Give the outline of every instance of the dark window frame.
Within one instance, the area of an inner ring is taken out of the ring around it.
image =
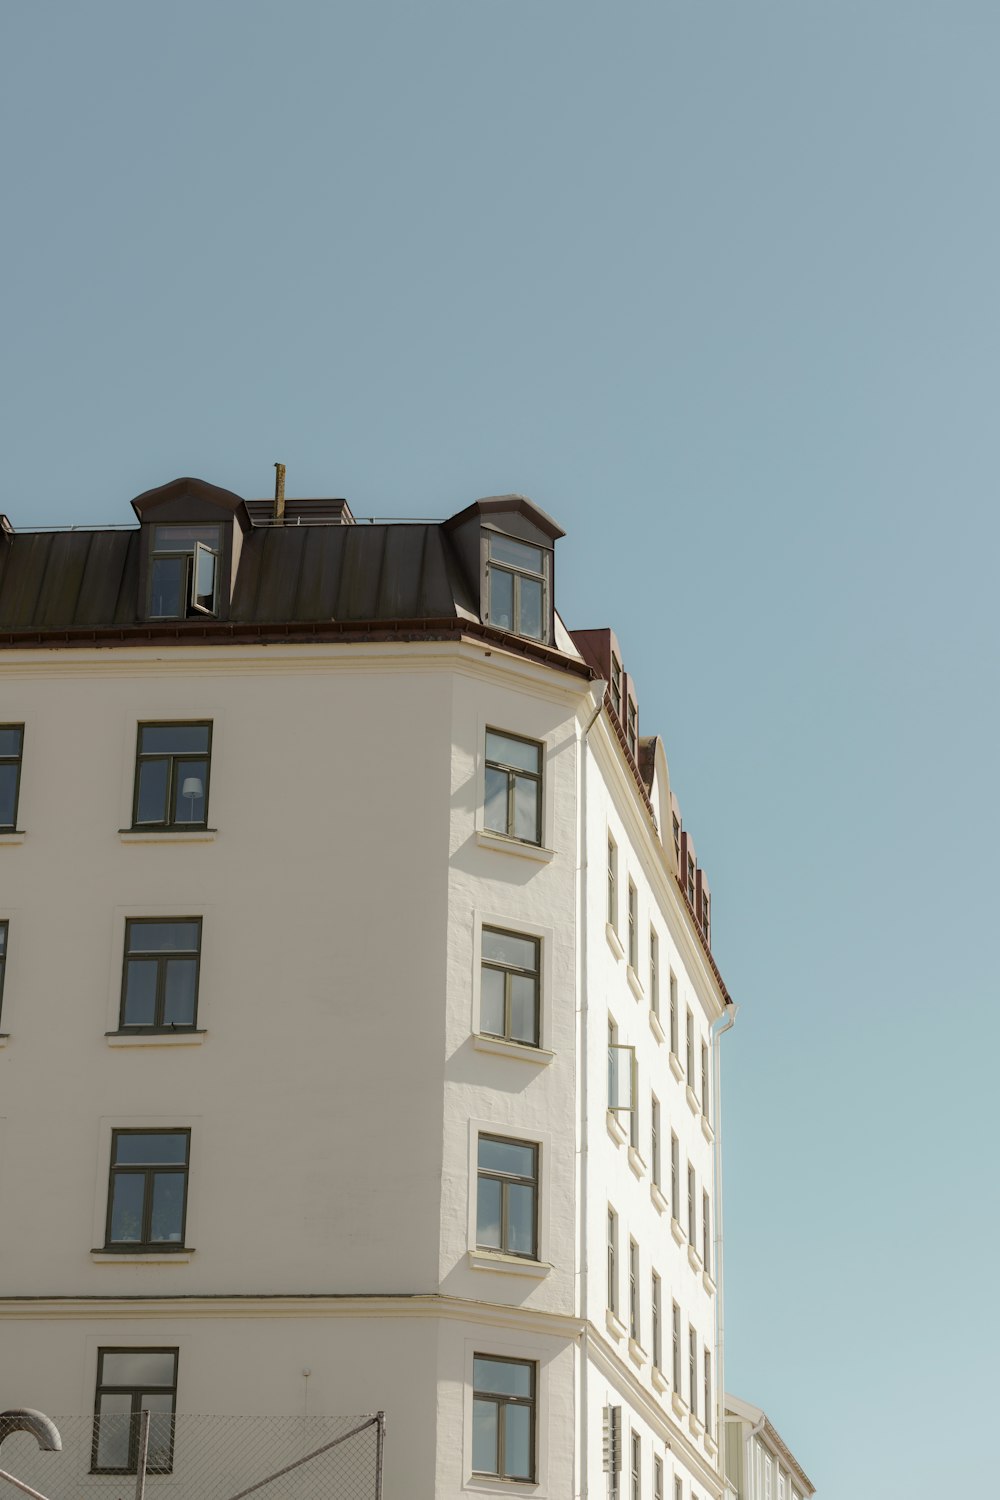
[[[673,1300],[672,1305],[672,1380],[674,1389],[677,1395],[681,1397],[682,1357],[681,1326],[681,1310],[679,1304]]]
[[[95,1391],[94,1424],[92,1437],[90,1474],[136,1474],[138,1465],[139,1417],[143,1396],[152,1390],[170,1391],[173,1399],[170,1420],[170,1444],[167,1464],[149,1465],[148,1473],[165,1474],[171,1473],[173,1464],[174,1422],[176,1407],[179,1348],[175,1346],[101,1346],[98,1350],[97,1378]],[[104,1357],[110,1354],[171,1354],[173,1358],[173,1383],[169,1386],[107,1384],[103,1383]],[[132,1397],[129,1423],[129,1458],[127,1467],[98,1466],[101,1419],[101,1397],[106,1394],[128,1394]]]
[[[186,1242],[190,1171],[191,1127],[178,1126],[161,1128],[125,1127],[112,1129],[104,1244],[101,1252],[112,1254],[185,1253],[190,1249]],[[157,1173],[181,1176],[184,1180],[179,1241],[154,1240],[149,1237],[153,1208],[153,1176]],[[166,1163],[115,1163],[117,1141],[126,1136],[183,1135],[187,1139],[184,1164]],[[115,1178],[129,1174],[142,1176],[144,1180],[142,1199],[140,1240],[116,1241],[111,1239]]]
[[[627,884],[627,962],[635,974],[638,970],[638,892],[635,884],[629,877]]]
[[[651,1353],[652,1367],[657,1370],[662,1370],[662,1279],[656,1271],[651,1270]]]
[[[503,1033],[483,1031],[482,1002],[482,990],[480,990],[480,1014],[479,1021],[481,1034],[512,1042],[518,1045],[540,1047],[541,1039],[541,1009],[542,995],[541,976],[542,954],[542,939],[534,935],[486,924],[482,927],[482,934],[489,933],[511,937],[534,945],[537,965],[533,971],[514,964],[487,958],[483,951],[482,935],[480,939],[480,974],[486,968],[504,974],[504,1029]],[[534,1041],[528,1042],[513,1035],[512,1014],[513,986],[512,981],[515,977],[534,979]]]
[[[7,957],[9,949],[9,919],[3,917],[0,921],[0,1023],[2,1022],[2,1011]],[[2,1029],[2,1024],[0,1024],[0,1036],[7,1035]]]
[[[137,725],[136,749],[131,828],[135,830],[156,829],[166,831],[184,831],[194,829],[207,829],[210,791],[214,721],[202,719],[140,721]],[[204,760],[203,817],[200,821],[177,821],[169,818],[181,793],[176,787],[177,763],[195,759]],[[166,761],[168,766],[165,796],[166,820],[138,821],[141,772],[142,766],[155,761]],[[208,748],[203,752],[163,752],[142,750],[142,737],[145,729],[208,728]]]
[[[538,1261],[539,1235],[540,1146],[537,1142],[496,1135],[491,1132],[479,1133],[477,1144],[477,1185],[483,1179],[500,1182],[501,1208],[499,1253],[530,1261]],[[519,1251],[509,1246],[509,1226],[508,1189],[510,1185],[529,1186],[532,1194],[532,1245],[529,1252]],[[480,1159],[480,1148],[483,1140],[530,1150],[533,1154],[533,1174],[529,1177],[493,1168],[483,1168]],[[479,1229],[477,1212],[477,1248],[496,1251],[498,1247],[482,1245],[478,1239]]]
[[[639,1280],[640,1276],[640,1262],[638,1242],[630,1236],[629,1247],[629,1338],[641,1346],[641,1304]]]
[[[607,1223],[607,1305],[610,1312],[617,1318],[619,1303],[618,1274],[618,1214],[609,1204]]]
[[[153,624],[163,624],[169,628],[186,624],[197,624],[206,620],[226,620],[230,616],[234,549],[234,530],[239,532],[239,525],[233,515],[218,515],[212,516],[203,514],[195,519],[182,520],[174,516],[143,520],[141,526],[138,596],[136,602],[138,618]],[[191,562],[186,567],[181,591],[184,604],[183,612],[175,615],[151,615],[154,559],[175,556]],[[199,545],[212,553],[215,559],[214,609],[210,611],[192,605],[191,585],[195,548]],[[207,547],[205,542],[192,542],[191,547],[156,547],[156,532],[158,528],[185,530],[198,529],[215,526],[218,533],[218,547]]]
[[[496,1468],[492,1470],[471,1470],[475,1474],[522,1484],[535,1483],[537,1476],[537,1387],[538,1361],[519,1359],[478,1350],[473,1354],[473,1401],[492,1402],[496,1408]],[[529,1436],[530,1474],[515,1476],[506,1473],[505,1430],[504,1411],[509,1404],[529,1410]],[[477,1359],[519,1366],[531,1371],[530,1392],[528,1396],[516,1396],[481,1390],[476,1386],[475,1363]]]
[[[491,770],[506,775],[507,783],[505,828],[503,830],[486,827],[486,831],[527,845],[541,847],[543,826],[544,770],[544,746],[541,742],[488,725],[486,731],[485,768],[487,773]],[[538,772],[532,772],[500,760],[491,758],[489,750],[489,737],[491,733],[530,746],[538,752]],[[516,831],[516,788],[518,779],[535,782],[537,788],[536,803],[536,829],[534,838],[522,838]]]
[[[511,579],[511,600],[512,626],[498,625],[494,627],[527,640],[536,640],[543,644],[551,644],[553,636],[553,550],[534,540],[530,541],[490,527],[485,532],[485,579],[486,621],[494,625],[493,575],[500,572]],[[523,579],[540,586],[541,601],[540,612],[541,633],[535,636],[518,627],[523,624],[521,598]],[[512,543],[542,554],[542,568],[538,571],[494,556],[494,538]]]
[[[11,821],[0,825],[0,833],[16,832],[23,761],[25,724],[19,723],[0,723],[0,731],[16,731],[20,734],[17,754],[4,752],[0,756],[0,766],[15,766],[13,801]]]
[[[203,917],[173,916],[126,918],[118,1031],[126,1034],[141,1033],[157,1033],[170,1034],[196,1031],[198,1027],[198,1011],[203,925]],[[166,966],[171,958],[189,957],[193,955],[195,960],[194,1013],[190,1024],[180,1025],[174,1022],[167,1023],[162,1020],[165,1001]],[[150,1025],[139,1025],[126,1022],[126,1009],[129,963],[131,957],[157,961],[157,977],[155,1003],[156,1019]],[[149,925],[164,925],[171,923],[198,924],[198,947],[193,950],[138,950],[134,955],[130,949],[130,936],[133,928]]]

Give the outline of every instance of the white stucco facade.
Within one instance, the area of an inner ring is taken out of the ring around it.
[[[177,1413],[387,1412],[385,1500],[483,1493],[605,1497],[602,1441],[606,1407],[622,1407],[624,1497],[636,1435],[641,1494],[683,1500],[720,1497],[716,1047],[727,999],[676,880],[666,762],[659,746],[648,798],[608,718],[603,682],[474,639],[5,649],[0,652],[0,723],[24,725],[17,828],[0,834],[0,915],[8,934],[0,1033],[0,1407],[29,1405],[57,1414],[94,1411],[99,1350],[175,1347]],[[109,1197],[115,1132],[189,1132],[184,1245],[109,1246]],[[120,1023],[127,922],[201,920],[197,1029],[128,1032]],[[137,725],[154,722],[211,724],[208,828],[164,831],[133,828]],[[532,1370],[533,1480],[495,1479],[473,1470],[473,1361],[478,1355]],[[529,1256],[479,1244],[477,1174],[480,1136],[535,1148],[538,1246]],[[519,934],[537,942],[540,1002],[538,1046],[484,1034],[482,988],[483,929]],[[542,826],[538,844],[499,837],[485,827],[485,748],[489,729],[541,746]],[[637,1122],[609,1108],[609,1021],[635,1058]],[[617,849],[618,915],[609,923],[608,835]],[[659,1362],[654,1361],[652,1274],[660,1283]],[[609,1208],[617,1218],[617,1268],[609,1281]],[[659,998],[653,1004],[650,932],[655,932]],[[638,936],[629,965],[628,882]],[[658,1102],[658,1168],[651,1140],[653,1098]],[[639,1304],[630,1308],[630,1242]]]

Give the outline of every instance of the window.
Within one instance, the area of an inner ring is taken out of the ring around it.
[[[678,1304],[673,1301],[672,1308],[672,1377],[674,1390],[680,1397],[681,1391],[681,1312]]]
[[[618,1245],[618,1216],[609,1205],[607,1225],[607,1307],[616,1316],[618,1309],[618,1280],[617,1267]]]
[[[636,887],[630,879],[628,885],[628,965],[637,972],[638,964],[638,904]]]
[[[695,1170],[689,1161],[687,1169],[688,1195],[688,1238],[690,1246],[695,1247],[696,1243],[696,1179]]]
[[[639,1285],[639,1250],[635,1239],[630,1239],[629,1250],[629,1337],[637,1343],[640,1343],[640,1308]]]
[[[661,1280],[659,1276],[654,1270],[651,1275],[651,1306],[652,1328],[652,1356],[653,1368],[662,1369]]]
[[[634,760],[637,756],[637,708],[633,699],[629,698],[627,705],[627,717],[626,736],[628,748]]]
[[[651,1098],[651,1165],[652,1183],[659,1189],[661,1185],[660,1113],[660,1105],[654,1094]]]
[[[488,620],[494,627],[536,640],[548,639],[548,586],[550,553],[546,550],[495,532],[488,532],[487,580],[488,584]]]
[[[24,725],[0,725],[0,831],[13,831],[16,827]]]
[[[629,1116],[629,1144],[637,1153],[639,1150],[639,1138],[640,1132],[638,1094],[637,1087],[633,1092],[633,1107]]]
[[[148,619],[173,619],[217,614],[221,547],[221,527],[212,525],[158,525],[153,527],[149,564]]]
[[[711,1227],[709,1194],[703,1191],[703,1219],[702,1223],[703,1231],[702,1237],[703,1245],[703,1252],[702,1257],[705,1271],[710,1274],[711,1258]]]
[[[608,1110],[615,1114],[628,1113],[634,1114],[634,1106],[636,1095],[636,1072],[635,1047],[629,1044],[619,1044],[617,1024],[609,1016],[608,1029]]]
[[[641,1494],[641,1435],[634,1431],[631,1435],[631,1453],[630,1490],[631,1500],[640,1500]]]
[[[679,1477],[675,1479],[674,1491],[675,1500],[683,1500],[683,1485],[682,1481]]]
[[[694,1328],[689,1325],[689,1382],[690,1408],[692,1416],[697,1417],[697,1336]]]
[[[126,922],[125,948],[120,1021],[120,1030],[168,1030],[193,1028],[196,1020],[201,938],[201,918],[168,920],[131,919]]]
[[[540,943],[537,939],[493,928],[484,928],[482,934],[480,1028],[483,1033],[532,1046],[539,1046]]]
[[[653,1500],[664,1500],[664,1472],[663,1461],[658,1455],[654,1455],[653,1464]]]
[[[165,827],[206,826],[212,725],[207,722],[193,723],[150,723],[139,725],[133,815],[133,826],[156,826]]]
[[[696,888],[695,863],[693,857],[689,854],[687,857],[687,895],[693,911],[695,907]]]
[[[178,1352],[176,1348],[133,1349],[100,1348],[98,1352],[98,1368],[91,1466],[91,1472],[128,1474],[137,1472],[140,1414],[144,1409],[150,1412],[147,1466],[150,1472],[169,1473],[172,1467],[173,1421],[176,1398]]]
[[[617,845],[609,833],[608,839],[607,910],[607,922],[613,930],[617,931],[618,913],[617,874]]]
[[[671,1132],[671,1213],[674,1220],[680,1223],[679,1172],[679,1142],[676,1134]]]
[[[487,830],[527,843],[541,845],[542,787],[542,746],[536,742],[493,730],[486,730],[485,823]]]
[[[478,1146],[477,1219],[477,1246],[531,1259],[537,1259],[538,1146],[490,1136],[480,1136]]]
[[[669,976],[670,1008],[670,1050],[675,1056],[679,1056],[678,1041],[678,985],[676,976],[671,969]]]
[[[703,1413],[705,1430],[707,1435],[711,1436],[711,1353],[706,1346],[703,1356]]]
[[[701,1046],[701,1104],[702,1114],[708,1119],[710,1112],[709,1063],[709,1050],[707,1044],[703,1042]]]
[[[106,1249],[128,1251],[152,1249],[184,1250],[184,1236],[190,1137],[190,1130],[150,1131],[124,1129],[113,1131],[106,1238]]]
[[[535,1403],[536,1365],[532,1362],[475,1354],[474,1359],[473,1441],[473,1472],[504,1479],[531,1481],[535,1478]]]
[[[650,989],[650,1006],[653,1015],[659,1018],[659,953],[658,936],[655,929],[651,927],[649,941]]]
[[[696,1080],[694,1062],[694,1025],[692,1012],[688,1007],[686,1015],[686,1077],[688,1085],[694,1090]]]
[[[4,920],[0,922],[0,1016],[2,1016],[2,1005],[8,937],[8,921]]]
[[[617,717],[621,722],[622,714],[622,665],[613,652],[611,658],[611,697],[612,707]]]
[[[672,832],[675,855],[675,866],[680,873],[681,865],[681,832],[679,820],[676,815],[672,815]]]
[[[707,891],[703,891],[702,896],[702,909],[701,918],[702,926],[706,942],[710,941],[710,898]]]

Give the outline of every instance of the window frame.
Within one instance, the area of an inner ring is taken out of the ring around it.
[[[186,1126],[166,1127],[131,1126],[119,1127],[112,1127],[104,1240],[101,1253],[131,1255],[186,1254],[190,1249],[186,1242],[190,1180],[191,1128]],[[149,1236],[153,1207],[152,1175],[158,1172],[181,1176],[183,1180],[183,1191],[179,1241],[152,1240]],[[136,1135],[181,1135],[187,1138],[184,1163],[117,1164],[115,1159],[118,1138]],[[142,1236],[139,1240],[115,1241],[111,1238],[114,1203],[114,1185],[117,1177],[127,1173],[143,1176],[141,1219]]]
[[[630,1237],[629,1244],[629,1337],[637,1344],[641,1344],[641,1314],[639,1246],[634,1237]]]
[[[146,563],[143,602],[144,608],[143,619],[151,623],[192,620],[200,618],[221,619],[222,581],[227,548],[227,532],[232,529],[221,522],[190,521],[156,521],[143,524],[150,528],[146,542]],[[157,561],[177,560],[182,566],[182,580],[179,592],[180,613],[154,614],[152,610],[155,568]],[[196,531],[210,529],[216,532],[215,546],[196,537],[189,546],[157,546],[157,531]],[[196,601],[203,596],[196,593],[200,560],[203,554],[214,558],[213,606],[210,610]]]
[[[627,884],[627,961],[633,972],[638,973],[638,895],[637,888],[633,880],[629,878]]]
[[[656,1270],[651,1269],[651,1317],[652,1321],[651,1340],[651,1357],[653,1369],[662,1371],[662,1280]]]
[[[95,1385],[94,1420],[91,1444],[90,1474],[128,1475],[137,1473],[138,1464],[139,1417],[142,1398],[152,1390],[169,1390],[172,1397],[169,1455],[167,1466],[150,1465],[147,1471],[151,1474],[168,1474],[173,1472],[174,1427],[176,1413],[179,1355],[179,1346],[99,1346],[97,1353],[97,1373]],[[104,1356],[110,1354],[173,1354],[173,1382],[171,1386],[107,1384],[103,1383]],[[132,1397],[129,1418],[129,1464],[125,1467],[98,1466],[101,1419],[101,1397],[106,1394],[128,1394]]]
[[[6,967],[9,950],[9,929],[10,923],[8,918],[0,918],[0,1036],[7,1035],[2,1029],[3,1003]]]
[[[543,742],[487,724],[484,737],[483,828],[486,833],[518,843],[541,848],[543,843],[544,813],[544,781],[545,747]],[[489,738],[492,734],[530,746],[537,752],[537,773],[490,757]],[[534,838],[522,838],[516,831],[516,785],[518,777],[536,783],[536,825]],[[486,821],[487,787],[488,777],[491,770],[504,774],[507,780],[505,828],[501,830],[490,826]]]
[[[192,719],[188,720],[141,720],[137,724],[131,831],[184,831],[208,828],[208,820],[213,744],[213,719]],[[170,819],[169,814],[176,809],[176,799],[183,794],[175,788],[177,762],[194,759],[205,760],[205,779],[203,791],[203,818],[198,821],[178,821]],[[208,728],[208,743],[205,752],[142,752],[142,738],[144,729]],[[166,820],[138,820],[141,773],[142,765],[161,760],[167,761],[167,779],[165,793],[165,810],[168,815]]]
[[[689,1406],[692,1417],[697,1418],[698,1374],[697,1365],[698,1341],[696,1329],[689,1323],[688,1331],[689,1337]]]
[[[694,1093],[696,1078],[695,1072],[694,1031],[694,1019],[692,1009],[687,1006],[686,1015],[686,1082]]]
[[[659,1021],[660,1003],[659,966],[659,936],[655,927],[651,923],[649,931],[649,963],[650,985],[650,1008],[654,1017]]]
[[[498,1465],[495,1470],[475,1469],[473,1446],[471,1473],[475,1476],[504,1481],[508,1483],[533,1484],[537,1482],[538,1466],[537,1443],[538,1361],[476,1350],[473,1354],[472,1400],[473,1432],[475,1425],[475,1405],[477,1401],[490,1401],[497,1407],[495,1448]],[[530,1474],[513,1476],[505,1473],[505,1425],[503,1414],[508,1405],[529,1408],[529,1432]],[[510,1396],[500,1393],[479,1390],[476,1384],[475,1367],[479,1359],[499,1363],[517,1365],[531,1370],[530,1393],[528,1397]]]
[[[541,644],[551,644],[553,631],[552,583],[553,563],[553,549],[532,541],[487,526],[484,530],[486,540],[484,568],[485,576],[486,622],[497,629],[526,640],[537,641]],[[539,584],[541,593],[540,634],[535,635],[518,628],[522,625],[521,595],[523,578]],[[540,572],[493,556],[493,546],[495,537],[541,554],[542,566]],[[497,571],[511,578],[511,608],[512,622],[510,626],[496,624],[494,617],[493,575]]]
[[[701,1110],[707,1121],[710,1117],[710,1057],[708,1044],[702,1040],[701,1047]]]
[[[611,929],[617,934],[618,928],[618,845],[609,830],[607,840],[607,922]]]
[[[487,1131],[477,1133],[476,1162],[477,1205],[476,1220],[476,1246],[478,1250],[511,1256],[528,1261],[539,1261],[539,1192],[541,1147],[539,1142],[497,1135]],[[518,1251],[508,1245],[508,1188],[511,1184],[519,1186],[530,1185],[532,1198],[532,1246],[530,1252]],[[533,1154],[533,1176],[527,1177],[483,1167],[480,1158],[480,1147],[483,1140],[520,1149],[530,1149]],[[479,1182],[483,1179],[500,1182],[500,1246],[484,1245],[479,1237],[478,1190]]]
[[[702,1251],[703,1269],[711,1277],[711,1233],[710,1200],[708,1192],[703,1189],[702,1194]]]
[[[672,1301],[672,1380],[674,1389],[678,1397],[681,1397],[682,1355],[681,1324],[681,1310],[678,1302]]]
[[[671,967],[669,973],[670,1013],[669,1019],[670,1023],[669,1029],[670,1051],[679,1059],[678,1047],[679,1043],[679,988],[676,974]]]
[[[612,1315],[617,1318],[619,1309],[618,1266],[618,1236],[619,1216],[609,1203],[607,1217],[607,1306]]]
[[[630,1457],[630,1494],[631,1500],[641,1500],[641,1434],[634,1429],[631,1432]]]
[[[541,1047],[541,1036],[543,939],[539,934],[517,931],[512,928],[502,927],[491,921],[483,921],[479,928],[479,1013],[478,1022],[480,1034],[522,1046]],[[534,944],[537,966],[533,972],[514,964],[505,964],[499,960],[487,959],[484,953],[484,937],[487,932]],[[528,1042],[512,1034],[512,997],[514,977],[534,978],[534,1041]],[[504,1031],[500,1033],[486,1030],[484,1025],[482,975],[486,968],[504,975]]]
[[[172,1034],[192,1032],[198,1030],[198,1015],[203,931],[203,918],[199,916],[126,917],[117,1033],[125,1035],[140,1034]],[[193,1014],[190,1024],[167,1023],[162,1020],[165,999],[165,985],[166,965],[170,958],[190,957],[193,953],[195,961],[195,976]],[[156,1019],[150,1025],[139,1025],[126,1022],[126,1009],[129,962],[133,956],[157,961],[157,974],[155,1004]],[[192,950],[167,950],[145,951],[133,954],[129,947],[131,930],[135,927],[170,924],[171,923],[197,924],[198,933],[197,949]]]
[[[688,1241],[690,1246],[696,1250],[697,1246],[697,1183],[695,1166],[688,1159],[687,1166],[688,1204]]]
[[[12,833],[18,831],[17,825],[23,762],[25,727],[24,722],[0,723],[0,731],[18,731],[19,737],[17,753],[0,753],[0,766],[14,765],[14,786],[11,821],[0,825],[0,833]]]
[[[680,1223],[679,1212],[680,1208],[679,1145],[679,1139],[676,1133],[671,1130],[671,1214],[673,1219]]]
[[[706,1435],[711,1437],[711,1394],[712,1390],[711,1359],[711,1353],[707,1344],[703,1348],[703,1423]]]
[[[658,1190],[662,1190],[661,1183],[662,1170],[661,1113],[661,1105],[655,1094],[651,1094],[650,1119],[650,1136],[651,1158],[650,1167],[652,1183]]]

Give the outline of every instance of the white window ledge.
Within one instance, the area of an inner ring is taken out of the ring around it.
[[[696,1095],[689,1083],[685,1090],[685,1095],[688,1106],[694,1116],[700,1115],[700,1105]]]
[[[606,1308],[606,1326],[609,1332],[616,1342],[620,1342],[626,1335],[626,1329],[624,1324],[620,1320],[614,1310]]]
[[[703,1263],[701,1258],[694,1246],[689,1243],[687,1253],[690,1266],[695,1273],[700,1275],[703,1269]]]
[[[641,1179],[646,1170],[646,1164],[641,1155],[635,1146],[630,1145],[628,1151],[628,1159],[630,1167],[637,1179]]]
[[[653,1386],[661,1394],[668,1389],[669,1382],[659,1367],[654,1365],[651,1372],[651,1378]]]
[[[474,1048],[485,1053],[507,1057],[538,1066],[549,1065],[554,1059],[555,1053],[550,1050],[475,1032],[472,1038]]]
[[[681,1224],[676,1218],[672,1217],[670,1226],[672,1235],[675,1241],[678,1245],[682,1245],[686,1239],[686,1234]]]
[[[708,1271],[703,1269],[702,1272],[702,1280],[705,1290],[710,1296],[714,1296],[716,1292],[716,1284]]]
[[[658,1213],[662,1215],[668,1211],[669,1207],[668,1201],[656,1183],[650,1183],[650,1194],[652,1202]]]
[[[9,845],[19,845],[24,843],[26,835],[25,830],[11,830],[0,833],[0,846]]]
[[[629,1354],[630,1358],[635,1365],[640,1368],[647,1362],[648,1356],[639,1343],[634,1337],[630,1336],[628,1346]]]
[[[544,1279],[552,1269],[552,1264],[524,1258],[497,1251],[479,1248],[468,1252],[469,1265],[474,1269],[522,1276],[538,1280]]]
[[[706,1431],[704,1438],[705,1448],[710,1457],[714,1459],[718,1451],[717,1444],[710,1434]]]
[[[194,843],[215,842],[218,829],[199,828],[183,829],[131,828],[118,830],[121,844],[137,844],[156,843],[160,844],[181,843]]]
[[[508,1479],[493,1479],[486,1475],[473,1474],[462,1485],[463,1492],[500,1495],[509,1497],[523,1494],[531,1497],[535,1500],[545,1500],[545,1496],[549,1493],[538,1480],[533,1481]]]
[[[659,1018],[653,1010],[650,1010],[648,1016],[649,1025],[652,1032],[657,1041],[661,1044],[665,1042],[666,1037]]]
[[[706,1116],[702,1113],[700,1120],[701,1130],[704,1137],[709,1144],[714,1143],[715,1135],[714,1131]]]
[[[90,1251],[90,1258],[94,1263],[116,1264],[120,1263],[131,1264],[145,1264],[188,1263],[195,1252],[192,1247],[177,1251],[159,1250],[147,1250],[139,1252],[117,1252],[95,1249]]]
[[[671,1070],[677,1080],[682,1081],[684,1074],[683,1066],[676,1053],[671,1050],[668,1061]]]
[[[688,1409],[681,1395],[676,1390],[672,1392],[671,1400],[671,1404],[675,1413],[680,1417],[684,1416]]]
[[[628,1136],[626,1131],[619,1121],[616,1114],[609,1109],[606,1113],[606,1124],[609,1136],[618,1146],[623,1145],[627,1142]]]
[[[556,851],[511,837],[483,829],[476,829],[476,840],[480,847],[525,858],[540,863],[549,863],[554,857]]]
[[[105,1034],[107,1045],[114,1047],[138,1047],[182,1045],[200,1045],[203,1041],[206,1033],[204,1029],[192,1031],[187,1030],[172,1032],[118,1032]]]
[[[629,986],[632,991],[634,996],[637,1001],[642,1001],[644,997],[644,988],[634,967],[630,963],[626,970],[626,975]]]
[[[606,937],[610,948],[618,960],[624,959],[624,949],[613,925],[608,921],[605,926]]]
[[[696,1437],[701,1436],[704,1431],[703,1425],[699,1419],[692,1413],[688,1416],[688,1423],[691,1433]]]

